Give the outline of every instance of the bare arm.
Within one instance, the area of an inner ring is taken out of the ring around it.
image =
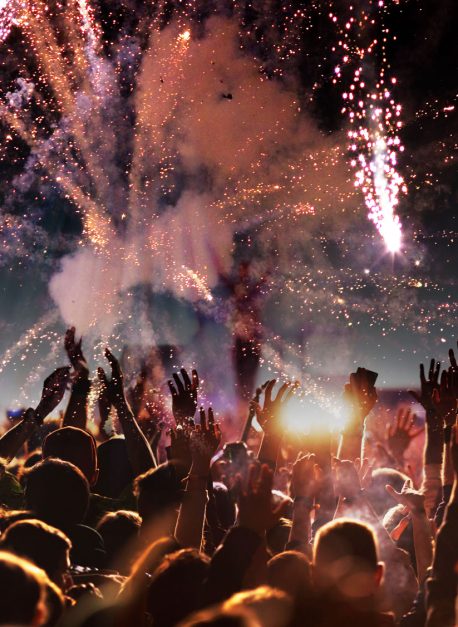
[[[152,468],[157,466],[152,450],[146,438],[142,432],[129,406],[125,397],[123,383],[123,375],[118,361],[107,348],[105,354],[110,364],[112,372],[112,377],[110,381],[106,378],[103,372],[104,382],[110,392],[111,401],[116,410],[125,437],[128,456],[136,477]],[[99,375],[103,376],[101,370]]]
[[[309,554],[311,534],[311,515],[322,481],[322,473],[316,461],[315,455],[306,455],[297,459],[293,467],[290,489],[294,502],[292,524],[289,538],[288,547],[292,549],[296,548],[308,554]]]
[[[0,439],[0,457],[8,463],[14,458],[30,437],[37,427],[37,423],[35,421],[35,411],[30,407],[25,413],[24,418],[17,424],[6,432]]]
[[[270,380],[265,385],[265,394],[263,408],[256,401],[252,401],[252,406],[256,408],[256,413],[259,424],[262,426],[264,433],[258,454],[258,459],[263,464],[267,464],[274,472],[276,468],[278,455],[280,450],[282,437],[282,431],[280,423],[281,414],[286,404],[290,398],[296,387],[286,383],[281,386],[274,400],[272,398],[272,392],[277,380]]]
[[[72,426],[85,430],[87,425],[87,403],[90,389],[89,370],[82,351],[82,338],[77,342],[75,339],[75,328],[71,327],[65,334],[64,346],[70,362],[74,370],[74,377],[72,389],[68,405],[63,420],[63,426]]]
[[[451,447],[455,476],[452,494],[445,514],[444,521],[437,535],[433,564],[433,573],[431,578],[428,582],[427,607],[427,627],[453,627],[455,623],[455,601],[457,586],[456,564],[458,559],[458,432],[456,425],[453,432]]]
[[[365,425],[366,418],[375,405],[377,398],[376,390],[368,381],[365,375],[367,371],[361,368],[361,374],[353,373],[350,376],[350,381],[345,387],[345,397],[351,408],[351,414],[349,422],[342,433],[338,451],[338,458],[353,461],[358,458],[364,458],[362,447],[363,448]]]
[[[0,457],[8,461],[11,461],[30,437],[37,427],[41,425],[45,417],[54,410],[63,398],[69,377],[69,368],[66,367],[57,369],[44,382],[41,400],[36,409],[29,408],[26,412],[24,419],[3,435],[0,439]]]
[[[191,433],[191,443],[192,461],[191,470],[188,478],[185,495],[179,511],[175,532],[175,536],[182,547],[194,547],[200,550],[202,546],[204,521],[208,498],[207,493],[207,488],[210,472],[210,466],[211,460],[218,447],[221,437],[219,426],[215,424],[212,408],[208,412],[208,421],[202,408],[200,412],[201,418],[199,428],[194,428]]]

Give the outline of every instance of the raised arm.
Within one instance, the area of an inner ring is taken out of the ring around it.
[[[257,419],[263,430],[264,434],[258,454],[258,459],[262,464],[266,464],[274,471],[275,471],[282,438],[282,430],[281,419],[282,413],[287,403],[297,386],[293,386],[289,383],[284,383],[280,388],[275,398],[272,398],[273,389],[277,380],[271,380],[266,383],[264,394],[264,404],[262,406],[254,401],[252,403],[256,410]]]
[[[345,387],[345,397],[351,408],[351,413],[349,421],[342,433],[338,454],[339,459],[353,460],[364,457],[362,449],[366,418],[375,405],[377,398],[376,388],[370,383],[365,373],[369,372],[362,368],[360,373],[352,373],[350,376],[350,381]]]
[[[65,413],[63,421],[63,426],[71,426],[80,428],[85,430],[87,425],[87,405],[90,388],[89,371],[87,364],[82,351],[82,337],[76,342],[75,335],[75,327],[71,327],[66,331],[64,342],[65,349],[70,362],[74,370],[72,389],[70,397]]]
[[[288,545],[288,549],[299,550],[310,556],[311,522],[311,514],[315,505],[315,497],[318,495],[322,481],[322,472],[317,463],[315,455],[312,454],[299,457],[294,464],[292,474],[290,489],[291,496],[294,500],[292,524]]]
[[[205,596],[207,604],[214,604],[222,601],[244,588],[254,587],[266,583],[267,565],[268,556],[265,545],[266,531],[274,526],[285,511],[286,502],[273,508],[272,497],[273,473],[266,464],[260,469],[253,465],[244,486],[239,475],[236,487],[238,497],[238,517],[237,526],[231,529],[213,556],[206,584]]]
[[[446,510],[444,521],[437,534],[433,563],[432,576],[428,582],[427,605],[427,627],[453,627],[455,623],[455,603],[458,580],[456,569],[458,561],[458,420],[452,431],[451,449],[452,459],[455,477],[450,500]]]
[[[41,399],[35,410],[31,408],[27,410],[23,419],[16,425],[5,433],[0,439],[0,457],[9,462],[15,457],[21,448],[32,434],[42,423],[45,418],[56,408],[63,398],[69,379],[69,367],[65,367],[56,369],[45,381],[43,387]]]
[[[424,407],[425,411],[426,433],[424,455],[424,477],[422,491],[425,496],[425,507],[428,517],[433,517],[442,495],[442,484],[441,475],[444,435],[443,431],[444,423],[443,418],[438,411],[437,394],[439,382],[440,363],[432,359],[430,365],[427,378],[425,374],[424,364],[420,364],[420,392],[410,392],[414,399]]]
[[[203,408],[200,408],[200,424],[194,427],[190,427],[190,438],[192,461],[191,469],[188,478],[184,498],[180,508],[175,533],[176,537],[181,547],[185,548],[190,547],[201,549],[206,507],[208,498],[207,487],[210,474],[210,468],[211,460],[217,449],[221,440],[221,434],[219,426],[214,420],[213,408],[208,409],[208,419]]]
[[[386,490],[394,499],[399,504],[403,506],[410,516],[412,523],[415,554],[417,569],[417,576],[419,584],[422,586],[426,578],[427,572],[432,563],[433,553],[433,535],[430,521],[428,520],[424,504],[424,495],[411,489],[406,484],[401,492],[397,492],[391,485],[387,485]]]
[[[107,347],[105,351],[105,355],[111,367],[111,380],[107,378],[104,372],[100,371],[100,376],[104,378],[104,383],[109,391],[111,401],[116,411],[125,437],[128,456],[133,469],[136,476],[144,473],[157,465],[149,443],[140,428],[127,402],[124,391],[123,378],[123,374],[119,362]]]

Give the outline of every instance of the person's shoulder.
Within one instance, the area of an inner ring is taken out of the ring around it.
[[[377,617],[377,622],[375,622],[374,627],[392,627],[396,624],[394,615],[395,614],[391,613],[386,612],[388,613],[379,613]]]

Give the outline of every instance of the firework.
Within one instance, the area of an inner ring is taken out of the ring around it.
[[[369,217],[381,235],[388,251],[392,253],[400,252],[402,242],[402,232],[401,223],[396,211],[401,193],[407,193],[406,184],[398,169],[398,155],[404,150],[399,137],[401,126],[401,108],[392,94],[396,81],[395,77],[387,78],[385,43],[388,31],[383,28],[382,19],[385,3],[370,1],[367,8],[350,7],[350,14],[341,24],[334,13],[330,12],[330,18],[339,28],[339,43],[342,53],[342,63],[335,68],[335,83],[350,74],[349,87],[343,93],[344,106],[342,110],[348,117],[351,127],[348,133],[351,164],[355,171],[355,185],[363,194]],[[377,37],[371,35],[374,22],[383,33]]]

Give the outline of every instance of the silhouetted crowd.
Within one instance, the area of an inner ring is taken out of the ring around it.
[[[73,327],[67,331],[64,342],[70,365],[56,370],[45,380],[40,403],[12,419],[0,439],[0,625],[80,627],[191,627],[387,627],[391,625],[439,627],[454,626],[458,568],[458,433],[457,428],[458,366],[452,349],[446,368],[432,360],[428,372],[420,365],[420,389],[412,394],[424,411],[424,419],[401,407],[395,416],[377,414],[376,374],[362,367],[351,374],[343,392],[348,415],[339,434],[323,428],[292,433],[285,428],[284,412],[298,384],[266,381],[247,403],[241,440],[229,441],[212,408],[199,405],[199,373],[182,369],[168,381],[172,408],[170,415],[157,408],[148,391],[145,371],[127,386],[119,360],[106,348],[109,373],[99,367],[94,381]],[[55,411],[69,389],[66,410],[56,419]]]

